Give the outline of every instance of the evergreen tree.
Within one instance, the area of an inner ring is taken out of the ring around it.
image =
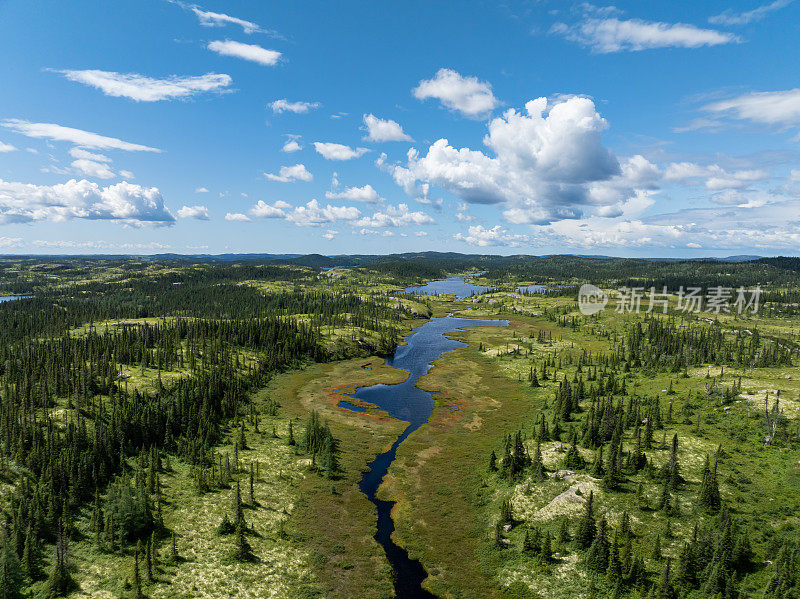
[[[564,545],[571,541],[568,522],[565,518],[560,523],[558,540],[559,544]]]
[[[652,552],[650,558],[654,561],[659,561],[663,559],[662,551],[661,546],[661,539],[660,534],[657,534],[655,540]]]
[[[25,539],[21,565],[25,574],[30,581],[35,581],[42,577],[41,552],[38,540],[33,532],[32,526],[28,525]]]
[[[505,499],[501,504],[500,515],[500,522],[503,524],[513,524],[513,507],[510,500]]]
[[[67,561],[68,544],[65,530],[62,518],[58,518],[55,554],[51,571],[46,584],[46,592],[51,596],[60,596],[64,595],[74,586],[74,582],[68,570]]]
[[[622,564],[620,560],[618,539],[616,534],[610,548],[608,566],[606,572],[606,578],[608,585],[612,588],[616,587],[622,580]]]
[[[588,569],[599,574],[605,573],[609,566],[610,548],[607,536],[607,524],[604,516],[600,521],[597,532],[587,553],[586,558],[586,564]]]
[[[596,531],[596,526],[593,513],[593,491],[590,491],[590,494],[585,504],[584,513],[578,524],[578,528],[575,537],[575,541],[578,548],[583,549],[588,549],[591,545],[595,537]]]
[[[178,553],[177,546],[176,537],[173,531],[171,538],[171,542],[170,549],[169,560],[171,564],[176,564],[180,561],[180,557]]]
[[[542,458],[540,443],[537,442],[536,451],[532,463],[532,476],[535,481],[540,482],[544,481],[546,478],[546,470]]]
[[[12,546],[8,528],[6,526],[2,534],[2,546],[0,546],[0,599],[17,599],[22,596],[21,592],[23,587],[23,571],[16,553]]]
[[[702,474],[701,488],[699,492],[698,501],[701,507],[709,512],[715,512],[719,510],[721,506],[721,498],[717,478],[717,465],[716,461],[713,470],[709,468],[709,459],[707,455]]]
[[[233,558],[238,561],[251,561],[253,558],[252,549],[246,538],[244,522],[240,521],[236,526],[234,542]]]
[[[216,533],[221,536],[226,535],[232,534],[235,530],[235,526],[231,522],[229,518],[227,513],[225,513],[219,525],[217,526]]]
[[[325,469],[326,475],[330,480],[336,478],[340,470],[338,455],[339,451],[338,447],[338,443],[329,430],[324,443],[322,454],[322,467]]]
[[[539,552],[539,559],[543,562],[548,562],[552,560],[552,544],[551,533],[547,530],[542,537]]]
[[[144,599],[144,595],[142,591],[142,584],[139,564],[140,554],[138,545],[136,551],[134,555],[134,566],[133,579],[134,591],[136,599]]]
[[[598,478],[602,478],[605,473],[605,469],[603,463],[603,447],[604,446],[600,445],[597,452],[597,456],[593,465],[592,469],[590,473],[592,477]]]
[[[677,596],[670,579],[671,559],[667,557],[667,559],[661,578],[656,587],[656,599],[677,599]]]
[[[576,436],[573,435],[571,445],[566,454],[564,460],[564,468],[573,471],[582,469],[585,465],[585,461],[580,454],[578,449]]]

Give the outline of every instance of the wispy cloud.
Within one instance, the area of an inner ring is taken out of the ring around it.
[[[184,99],[202,92],[219,91],[231,84],[232,80],[228,74],[207,73],[199,76],[179,76],[175,75],[165,78],[157,79],[134,73],[122,73],[98,70],[53,70],[69,80],[87,85],[100,90],[107,96],[128,98],[138,102],[152,102],[176,99]]]
[[[771,13],[781,9],[791,4],[794,0],[776,0],[768,4],[763,5],[749,11],[739,12],[735,12],[729,9],[708,19],[711,24],[730,26],[737,25],[742,25],[761,20]]]
[[[713,102],[704,106],[703,110],[718,117],[741,120],[746,120],[757,123],[783,127],[789,127],[800,126],[800,89],[796,88],[784,91],[762,92],[753,92],[727,99]],[[718,124],[718,121],[711,121],[712,124]]]
[[[600,19],[590,18],[574,25],[568,25],[564,23],[555,23],[550,31],[589,48],[596,53],[610,53],[626,51],[640,51],[649,49],[673,47],[690,48],[697,48],[705,46],[713,46],[735,42],[738,38],[732,34],[710,29],[702,29],[690,24],[677,23],[651,22],[638,19],[622,20],[615,18]]]
[[[267,105],[274,113],[279,114],[286,112],[290,112],[298,114],[306,113],[313,109],[317,109],[322,105],[318,102],[312,102],[298,101],[292,102],[284,98],[273,101]]]
[[[302,150],[303,148],[299,141],[301,136],[293,134],[287,134],[287,140],[280,150],[286,153],[291,153]]]
[[[260,64],[266,66],[274,66],[279,61],[282,54],[278,51],[267,49],[255,44],[246,44],[230,40],[221,41],[215,40],[207,44],[208,49],[221,55],[235,57]]]
[[[263,32],[262,28],[256,23],[239,18],[223,13],[217,13],[210,11],[205,11],[196,6],[192,6],[191,10],[198,18],[201,25],[208,27],[221,27],[230,24],[237,25],[241,27],[244,33],[249,34]]]
[[[116,138],[108,137],[78,129],[50,123],[34,123],[19,119],[5,119],[0,124],[4,127],[31,138],[48,139],[55,141],[65,141],[82,147],[100,149],[115,149],[127,151],[141,151],[159,153],[163,151],[156,148],[124,141]]]
[[[254,22],[250,21],[224,13],[220,13],[206,10],[195,4],[188,3],[181,0],[167,0],[167,1],[193,13],[198,19],[201,26],[208,27],[223,27],[229,25],[241,27],[243,32],[248,35],[256,33],[266,34],[275,37],[281,37],[277,32],[266,29]]]

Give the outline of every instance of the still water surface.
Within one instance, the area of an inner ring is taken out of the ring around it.
[[[508,326],[508,320],[467,319],[448,316],[431,319],[413,331],[405,340],[407,344],[397,348],[393,356],[386,359],[386,364],[409,372],[408,378],[402,383],[391,385],[380,384],[358,389],[353,397],[376,406],[395,418],[409,422],[408,426],[388,451],[378,456],[368,465],[369,469],[362,477],[360,489],[377,508],[378,516],[376,539],[383,547],[395,574],[395,589],[398,599],[433,598],[432,594],[421,587],[421,583],[428,576],[423,567],[418,561],[410,559],[407,552],[392,541],[391,535],[395,528],[391,513],[394,502],[376,499],[376,492],[395,457],[398,446],[415,430],[429,420],[434,406],[432,394],[415,386],[418,379],[429,371],[433,361],[444,353],[468,345],[460,341],[448,339],[445,335],[464,327],[489,326]],[[359,411],[357,406],[343,400],[338,406]]]

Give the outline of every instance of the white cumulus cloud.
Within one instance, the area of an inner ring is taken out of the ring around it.
[[[176,219],[168,212],[158,188],[147,188],[125,182],[103,188],[91,181],[71,179],[65,183],[50,186],[20,183],[0,180],[0,223],[21,223],[39,221],[64,221],[73,219],[110,220],[136,225],[144,223],[171,224]]]
[[[400,141],[413,141],[411,137],[406,134],[400,124],[393,120],[385,119],[381,119],[372,114],[363,114],[363,121],[367,134],[363,139],[367,141],[379,142]]]
[[[177,213],[180,218],[200,220],[209,220],[210,218],[208,208],[204,205],[198,205],[188,206],[184,205],[179,209]]]
[[[567,97],[548,105],[547,98],[539,98],[526,104],[524,113],[511,109],[489,123],[484,143],[495,156],[467,148],[455,148],[445,139],[436,140],[423,157],[414,147],[409,152],[406,166],[383,164],[392,174],[396,182],[414,197],[427,197],[427,185],[436,185],[469,203],[486,204],[506,204],[505,216],[512,223],[543,223],[566,218],[579,218],[586,207],[603,205],[625,199],[623,193],[633,194],[626,186],[628,178],[632,182],[652,167],[647,161],[632,164],[629,172],[625,172],[614,154],[602,144],[601,135],[608,123],[596,112],[593,101],[580,97]],[[618,188],[619,194],[603,193],[605,184]]]
[[[420,81],[417,87],[412,90],[413,95],[418,99],[423,100],[431,98],[437,99],[448,109],[458,111],[466,116],[475,118],[485,116],[498,106],[499,102],[493,94],[490,83],[480,81],[474,76],[463,76],[451,69],[441,68],[432,79]]]
[[[313,176],[302,163],[291,166],[282,166],[277,175],[272,173],[263,173],[268,180],[286,183],[298,180],[309,182],[313,180]]]
[[[314,142],[314,146],[317,153],[318,153],[328,160],[345,161],[360,157],[370,150],[362,147],[355,148],[342,144],[327,142]]]
[[[300,226],[317,226],[338,221],[352,221],[359,218],[361,214],[357,208],[344,206],[333,206],[329,204],[325,206],[320,205],[316,199],[313,199],[302,206],[298,206],[286,214],[286,220]]]
[[[250,222],[251,219],[246,215],[242,213],[232,213],[228,212],[230,213],[226,213],[225,218],[226,221],[235,222]]]
[[[351,201],[356,201],[370,203],[375,203],[383,200],[371,185],[367,184],[361,187],[350,187],[338,192],[333,191],[329,191],[325,194],[327,199],[343,199]]]
[[[355,226],[369,228],[398,227],[412,225],[429,225],[435,223],[434,219],[427,214],[419,211],[411,211],[407,204],[400,204],[397,206],[388,206],[380,211],[376,211],[372,216],[361,218],[355,224]]]
[[[291,153],[302,150],[303,146],[299,143],[300,135],[289,135],[287,140],[280,150],[286,153]]]
[[[259,200],[249,211],[252,216],[259,218],[281,218],[285,217],[285,213],[281,207],[274,205],[267,204],[263,200]]]
[[[455,240],[463,241],[469,244],[481,247],[494,246],[508,246],[517,247],[525,244],[529,242],[530,238],[525,235],[510,233],[499,225],[490,228],[486,228],[481,225],[469,226],[467,234],[458,233],[454,235]]]

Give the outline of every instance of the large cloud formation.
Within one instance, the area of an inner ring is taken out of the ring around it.
[[[621,164],[612,152],[603,145],[601,137],[608,124],[597,112],[593,101],[584,97],[557,98],[551,105],[545,97],[527,102],[524,113],[511,109],[489,122],[484,144],[494,155],[467,148],[455,148],[445,139],[437,140],[423,157],[416,149],[409,150],[407,165],[388,165],[396,181],[411,195],[426,195],[426,185],[436,185],[469,203],[486,204],[505,204],[505,219],[515,223],[543,224],[564,219],[580,218],[590,206],[600,211],[636,195],[636,186],[649,186],[648,180],[656,175],[658,169],[642,157],[636,157]]]
[[[5,181],[0,178],[0,223],[25,223],[37,221],[65,221],[73,219],[106,220],[116,221],[131,225],[138,225],[146,223],[159,224],[171,224],[175,222],[173,215],[169,212],[158,189],[154,187],[148,188],[125,182],[105,187],[89,181],[71,179],[65,183],[49,186]]]

